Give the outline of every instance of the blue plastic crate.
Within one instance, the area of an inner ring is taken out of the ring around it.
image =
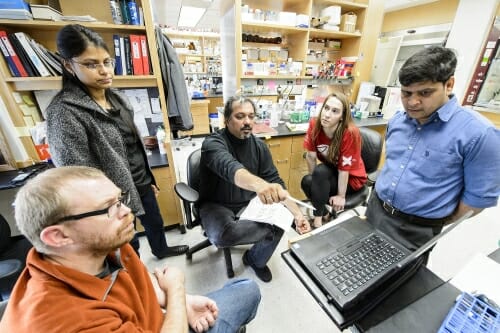
[[[500,313],[499,309],[496,309],[476,297],[464,292],[460,296],[453,307],[450,311],[439,329],[438,333],[473,333],[477,332],[486,333],[500,333]]]

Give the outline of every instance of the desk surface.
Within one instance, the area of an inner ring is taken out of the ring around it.
[[[402,332],[408,333],[433,332],[437,332],[450,309],[452,308],[457,297],[462,292],[449,283],[445,283],[440,286],[400,311],[381,322],[367,331],[371,333],[379,333]],[[487,256],[495,261],[500,263],[500,248]]]
[[[4,171],[0,172],[0,189],[6,189],[19,187],[23,185],[27,180],[35,175],[39,172],[53,166],[47,163],[41,163],[35,165],[24,168],[18,170],[14,170]],[[13,182],[13,179],[20,174],[26,174],[29,176],[22,181],[17,182]]]

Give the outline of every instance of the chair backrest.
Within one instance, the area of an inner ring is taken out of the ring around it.
[[[8,304],[8,300],[2,300],[4,301],[0,301],[0,320],[1,320]]]
[[[365,167],[367,174],[377,171],[382,152],[383,142],[381,135],[376,131],[366,127],[361,127],[359,128],[362,139],[362,150],[361,154]]]
[[[0,213],[0,254],[10,248],[11,244],[11,230],[9,225],[6,219]]]
[[[199,170],[200,166],[201,153],[201,149],[197,149],[188,156],[186,168],[187,178],[187,182],[190,187],[198,191],[199,191],[200,178],[199,174],[200,174]]]

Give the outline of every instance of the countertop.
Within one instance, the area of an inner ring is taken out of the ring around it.
[[[301,130],[293,131],[289,130],[285,123],[278,125],[278,127],[274,128],[277,132],[276,134],[262,133],[256,134],[257,137],[267,137],[265,138],[282,137],[300,135],[306,134],[306,131],[299,131]],[[382,126],[386,126],[389,120],[382,118],[370,118],[362,119],[354,118],[354,123],[359,127]]]
[[[303,135],[307,132],[303,131],[290,131],[284,122],[274,129],[278,132],[276,133],[264,133],[256,134],[257,137],[264,138],[286,137],[290,136]],[[159,149],[157,148],[152,150],[150,155],[148,155],[148,161],[151,168],[168,167],[169,163],[167,157],[167,155],[159,153]],[[355,124],[359,127],[382,126],[387,125],[388,121],[387,119],[379,118],[373,118],[359,119],[355,118],[354,120]]]
[[[148,161],[149,164],[152,169],[157,168],[164,167],[168,167],[169,165],[168,159],[166,154],[160,154],[159,150],[160,149],[156,148],[151,150],[151,154],[147,155]]]

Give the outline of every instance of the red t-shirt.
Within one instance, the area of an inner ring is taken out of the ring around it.
[[[349,184],[354,190],[358,190],[366,183],[367,177],[364,164],[361,155],[361,137],[358,127],[351,125],[344,132],[339,152],[339,159],[337,162],[337,167],[339,171],[349,171]],[[311,119],[310,121],[308,130],[306,134],[303,146],[307,151],[315,151],[319,160],[328,165],[332,165],[332,163],[327,160],[328,148],[331,142],[331,139],[327,137],[323,130],[320,132],[314,143],[313,141],[312,134],[315,124],[316,119]]]

